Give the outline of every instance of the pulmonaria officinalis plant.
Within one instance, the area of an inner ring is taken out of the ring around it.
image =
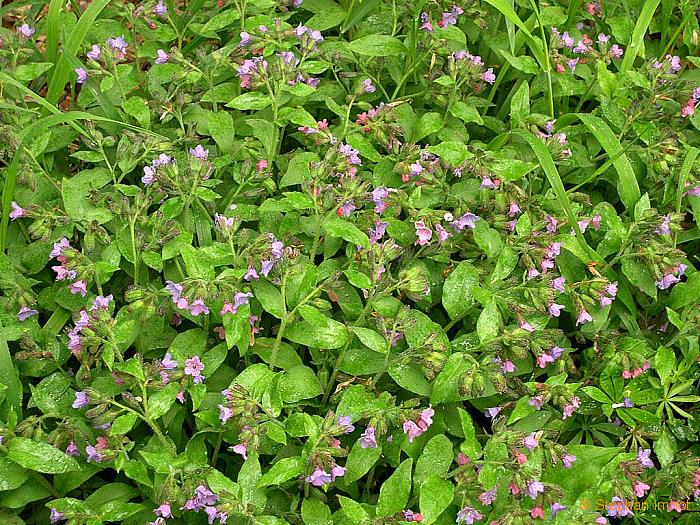
[[[531,524],[694,523],[700,491],[698,456],[700,139],[697,12],[689,2],[588,2],[262,0],[97,2],[15,2],[3,7],[0,34],[0,170],[3,187],[0,252],[0,523],[143,525],[247,523],[265,525]]]

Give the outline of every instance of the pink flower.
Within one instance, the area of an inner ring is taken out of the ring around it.
[[[552,303],[548,305],[548,312],[550,316],[555,317],[559,317],[561,313],[565,306],[560,304],[554,303]]]
[[[375,428],[369,425],[360,437],[360,444],[362,448],[377,448],[377,443],[375,435]]]
[[[434,415],[434,411],[430,405],[429,407],[421,411],[420,417],[417,422],[418,427],[424,432],[431,426],[432,422],[432,416]]]
[[[419,220],[414,223],[415,228],[417,237],[415,244],[423,246],[429,244],[432,237],[432,229],[427,228],[423,220]]]
[[[245,443],[241,443],[232,447],[232,449],[235,453],[239,454],[244,458],[242,459],[247,460],[247,446]]]
[[[16,219],[22,217],[26,215],[26,210],[25,210],[18,205],[15,201],[11,201],[11,208],[12,208],[9,214],[9,218],[14,221]]]
[[[493,68],[489,68],[483,73],[482,78],[482,80],[487,83],[493,85],[496,79],[496,76],[493,71]]]
[[[574,463],[577,459],[575,455],[568,454],[562,457],[562,462],[565,468],[571,468],[573,461]]]
[[[204,303],[203,299],[199,298],[192,303],[189,308],[191,314],[196,317],[202,314],[209,314],[209,310],[205,303]]]
[[[265,159],[260,159],[257,164],[256,167],[258,173],[261,173],[267,169],[269,165],[268,161]]]
[[[542,368],[546,367],[548,363],[552,363],[556,360],[549,354],[545,353],[537,357],[537,363],[538,367]]]
[[[553,279],[550,286],[555,290],[559,292],[560,293],[565,293],[565,290],[564,286],[565,282],[565,278],[563,277],[560,277]]]
[[[203,380],[201,373],[204,369],[204,365],[199,357],[200,356],[194,356],[185,361],[185,366],[184,373],[193,377],[195,384],[201,383]]]
[[[26,307],[28,306],[22,306],[17,314],[17,319],[20,321],[24,321],[31,317],[35,315],[38,315],[39,311]]]
[[[524,330],[531,333],[534,332],[535,328],[526,321],[527,320],[522,319],[519,324],[519,327]]]
[[[537,447],[539,443],[539,442],[534,432],[529,435],[523,440],[523,445],[530,450],[531,450]]]
[[[633,482],[633,490],[635,494],[639,499],[645,496],[646,492],[650,489],[649,485],[640,480],[638,480]]]
[[[84,281],[80,280],[71,284],[69,288],[70,288],[70,292],[75,295],[75,294],[79,294],[83,297],[85,297],[87,293],[86,283]]]
[[[424,432],[415,422],[411,421],[405,421],[403,424],[404,433],[406,433],[409,441],[412,443],[415,438],[419,436]]]
[[[577,318],[576,325],[580,325],[593,321],[593,319],[586,309],[582,309],[579,313]]]
[[[541,506],[537,506],[532,509],[532,510],[530,514],[533,519],[544,519],[544,512],[542,507]]]
[[[158,65],[164,64],[168,62],[170,58],[169,54],[167,53],[162,49],[158,49],[157,52],[157,57],[155,60],[155,64],[160,64]]]

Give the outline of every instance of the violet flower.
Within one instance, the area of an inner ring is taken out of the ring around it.
[[[377,443],[375,435],[375,427],[369,426],[365,430],[360,437],[360,444],[362,448],[377,448]]]

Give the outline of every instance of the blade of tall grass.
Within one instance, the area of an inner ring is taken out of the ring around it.
[[[625,53],[619,69],[622,72],[628,70],[638,55],[644,48],[644,38],[653,16],[661,0],[646,0],[633,31],[630,44],[625,51]]]
[[[49,82],[46,100],[52,105],[56,105],[60,97],[69,78],[71,67],[70,60],[66,57],[76,55],[79,48],[86,36],[90,28],[103,9],[109,4],[110,0],[95,0],[89,6],[82,15],[68,37],[62,48],[62,54],[58,59]]]
[[[65,3],[61,0],[51,0],[46,20],[46,51],[47,61],[52,63],[55,67],[58,57],[58,46],[60,27],[60,19],[62,8]],[[54,72],[50,71],[47,74],[47,79],[50,80],[53,73]]]
[[[633,211],[635,205],[640,198],[641,194],[635,173],[629,160],[623,152],[623,147],[605,121],[598,117],[588,114],[578,114],[579,119],[586,126],[606,152],[609,158],[614,159],[613,164],[618,174],[619,179],[618,192],[620,198],[628,211]]]
[[[694,147],[690,147],[685,157],[679,173],[676,200],[676,213],[680,214],[681,210],[683,196],[686,191],[686,182],[697,158],[700,153],[700,149]],[[679,242],[679,234],[675,232],[674,239],[674,246]]]
[[[19,381],[17,371],[13,364],[10,352],[7,343],[4,329],[0,319],[0,384],[5,385],[5,398],[3,402],[0,402],[0,416],[6,421],[8,413],[12,410],[17,414],[18,419],[22,420],[22,387]]]
[[[549,151],[543,141],[528,131],[524,130],[516,130],[513,133],[525,140],[533,151],[539,162],[550,184],[561,207],[565,212],[569,224],[574,231],[580,248],[586,253],[591,260],[602,264],[604,261],[587,243],[578,225],[577,219],[556,167]]]

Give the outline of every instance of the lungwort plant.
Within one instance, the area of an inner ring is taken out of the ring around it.
[[[699,29],[696,3],[667,1],[551,2],[404,0],[26,1],[0,7],[0,160],[2,192],[0,235],[0,524],[298,525],[509,524],[697,523],[700,287],[700,118]]]

